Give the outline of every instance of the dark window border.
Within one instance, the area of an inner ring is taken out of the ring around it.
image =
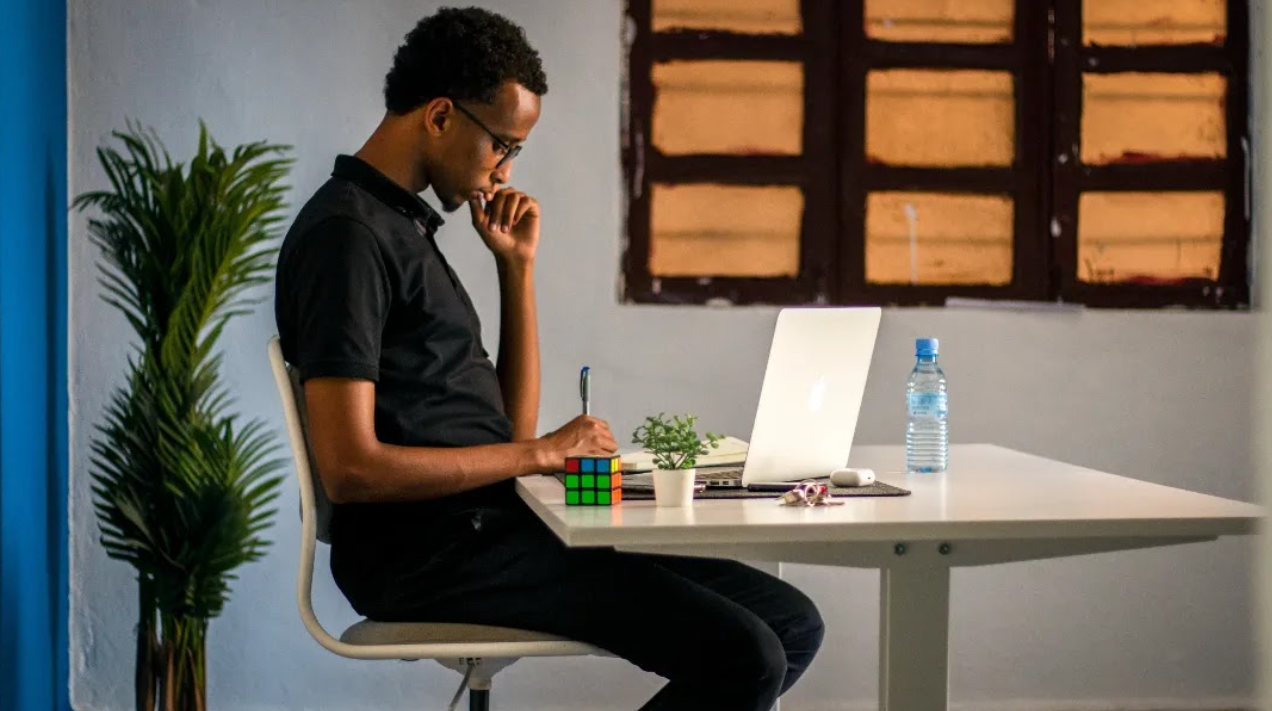
[[[1143,46],[1138,48],[1086,46],[1082,43],[1082,6],[1080,0],[1058,0],[1055,4],[1056,43],[1053,81],[1056,101],[1052,203],[1059,229],[1056,246],[1059,299],[1095,306],[1144,308],[1179,306],[1202,308],[1234,308],[1248,306],[1250,296],[1248,254],[1251,236],[1247,184],[1249,153],[1249,84],[1248,73],[1249,27],[1248,5],[1244,0],[1228,0],[1227,33],[1223,47],[1209,44]],[[1219,274],[1216,281],[1200,280],[1190,285],[1095,284],[1078,281],[1077,205],[1082,192],[1090,190],[1115,191],[1162,190],[1222,190],[1225,195],[1225,221]],[[1187,73],[1216,72],[1228,78],[1226,158],[1210,161],[1181,160],[1135,165],[1088,166],[1080,164],[1078,148],[1082,105],[1082,73],[1121,73],[1131,71]]]
[[[844,304],[941,305],[947,297],[1073,302],[1095,307],[1158,308],[1162,307],[1235,308],[1249,306],[1248,86],[1249,14],[1246,0],[1229,0],[1226,43],[1125,48],[1081,45],[1081,0],[1016,0],[1013,43],[1000,45],[883,42],[866,38],[864,23],[844,19],[864,16],[864,0],[801,0],[803,35],[746,35],[701,31],[651,32],[651,0],[628,0],[628,18],[635,30],[630,43],[623,153],[627,195],[627,240],[622,260],[624,301],[637,303]],[[836,91],[805,91],[804,156],[665,156],[647,144],[653,105],[652,66],[657,60],[704,59],[787,59],[805,62],[806,87],[835,87]],[[889,68],[979,69],[1012,71],[1016,96],[1016,155],[1010,168],[905,168],[868,163],[865,151],[865,84],[868,71]],[[652,183],[703,183],[800,186],[805,192],[799,272],[794,278],[655,277],[649,273],[650,223],[649,191]],[[870,190],[899,190],[1010,194],[1015,204],[1012,283],[1004,286],[923,286],[867,284],[864,278],[865,199]],[[1132,165],[1081,166],[1072,152],[1061,162],[1059,147],[1076,145],[1081,113],[1081,74],[1085,71],[1220,72],[1228,78],[1227,159]],[[1219,280],[1182,285],[1087,284],[1077,280],[1076,212],[1080,191],[1223,189],[1227,207]]]

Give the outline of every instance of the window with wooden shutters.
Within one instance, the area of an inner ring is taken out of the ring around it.
[[[950,297],[1079,302],[1099,306],[1245,306],[1248,302],[1248,9],[1242,0],[792,0],[630,0],[624,150],[627,202],[627,237],[622,266],[627,301],[664,303],[939,304]]]

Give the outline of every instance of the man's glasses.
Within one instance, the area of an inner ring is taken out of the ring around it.
[[[498,169],[515,158],[521,151],[522,147],[520,144],[516,145],[512,145],[504,141],[471,112],[458,103],[453,101],[452,104],[465,116],[488,134],[503,154],[495,167]]]

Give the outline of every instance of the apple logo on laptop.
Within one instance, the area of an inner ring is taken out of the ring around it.
[[[824,404],[826,392],[828,388],[827,376],[823,374],[818,379],[810,391],[808,408],[810,412],[819,412]]]

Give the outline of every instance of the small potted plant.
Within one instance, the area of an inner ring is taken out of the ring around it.
[[[692,504],[697,457],[719,446],[720,435],[707,431],[705,442],[701,440],[695,428],[697,417],[693,415],[674,416],[668,421],[663,412],[658,415],[647,417],[644,423],[636,428],[633,434],[633,442],[654,454],[653,477],[656,505],[660,506],[683,507]]]

